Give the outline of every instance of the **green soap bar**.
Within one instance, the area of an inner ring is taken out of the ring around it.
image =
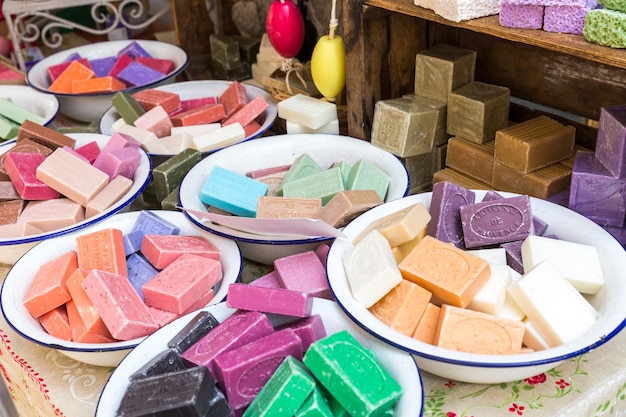
[[[279,417],[289,417],[293,416],[314,389],[315,385],[315,381],[301,362],[291,356],[287,356],[269,379],[243,414],[243,417],[262,417],[266,416]]]
[[[216,61],[222,64],[226,69],[231,70],[237,69],[241,67],[241,58],[238,44],[231,35],[215,34],[210,35],[210,42],[211,58]]]
[[[163,210],[178,211],[179,207],[178,195],[179,191],[179,187],[177,187],[161,201],[161,209]]]
[[[92,133],[96,134],[99,133],[99,127],[96,123],[83,126],[75,126],[61,127],[57,128],[58,132],[66,134],[71,133]]]
[[[344,181],[344,188],[348,189],[347,183],[349,176],[350,173],[352,169],[352,164],[351,164],[346,161],[340,161],[333,164],[332,167],[338,167],[341,171],[342,177]]]
[[[153,169],[152,174],[155,195],[157,200],[161,201],[169,195],[175,188],[179,186],[183,178],[191,168],[201,160],[202,156],[201,152],[191,148],[187,148],[176,155],[168,159]]]
[[[347,331],[343,330],[319,340],[311,345],[304,356],[303,362],[316,378],[347,411],[352,416],[367,417],[384,416],[389,409],[395,406],[402,394],[402,388],[380,364],[373,353],[364,347]]]
[[[614,48],[626,48],[626,13],[614,10],[604,9],[593,9],[588,12],[585,17],[585,22],[583,28],[583,36],[587,41]]]
[[[606,9],[608,9],[622,12],[626,12],[626,1],[624,0],[598,0],[598,4],[602,5]]]
[[[20,125],[0,115],[0,139],[7,140],[12,139],[16,137],[19,131]]]
[[[233,36],[233,39],[238,43],[241,59],[249,63],[255,63],[259,52],[260,44],[260,39],[241,36]]]
[[[353,167],[348,178],[347,189],[352,190],[375,190],[380,197],[384,202],[390,183],[390,179],[388,175],[372,163],[366,160],[359,160]]]
[[[455,89],[469,82],[474,81],[474,76],[477,52],[472,50],[457,47],[445,44],[439,44],[420,52],[416,56],[414,92],[418,95],[445,102],[447,102],[448,94]]]
[[[283,186],[283,197],[321,198],[322,205],[327,204],[337,193],[344,190],[344,184],[340,168],[336,167],[322,171],[318,173],[294,180],[290,181]]]
[[[295,413],[294,417],[334,417],[334,416],[329,403],[328,393],[323,388],[316,385],[305,401]]]
[[[111,103],[123,119],[126,124],[133,125],[137,118],[144,114],[145,110],[140,103],[129,94],[119,91],[111,97]]]
[[[44,119],[40,116],[27,110],[24,108],[19,106],[4,98],[0,98],[0,114],[10,120],[18,124],[22,124],[25,120],[29,120],[35,123],[39,124],[43,124]]]
[[[305,153],[295,159],[289,168],[278,188],[276,190],[277,195],[282,195],[284,185],[292,181],[311,175],[316,174],[322,171],[322,169],[314,159],[309,154]]]

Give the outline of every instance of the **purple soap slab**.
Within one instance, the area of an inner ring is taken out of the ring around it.
[[[128,256],[139,251],[140,251],[143,238],[144,234],[141,230],[134,230],[123,235],[125,255]]]
[[[504,248],[506,255],[507,265],[520,274],[524,274],[521,247],[523,243],[523,239],[519,241],[516,241],[504,243],[499,246]]]
[[[616,105],[618,106],[601,107],[598,130],[596,141],[595,156],[606,168],[614,177],[619,178],[626,176],[626,105]]]
[[[569,202],[569,208],[579,213],[601,225],[620,227],[624,226],[626,213],[626,179],[615,179],[602,163],[595,157],[593,152],[578,151],[576,154],[572,171]]]
[[[533,215],[532,219],[533,221],[533,234],[539,235],[543,235],[549,226],[546,222],[536,216]],[[505,197],[493,190],[490,190],[486,192],[481,201],[492,201],[499,200]]]
[[[216,327],[183,352],[182,356],[186,363],[193,365],[205,365],[214,377],[214,361],[217,356],[222,353],[240,346],[262,337],[266,336],[274,332],[272,325],[266,315],[262,313],[254,311],[238,311],[223,321],[220,325]]]
[[[548,197],[546,200],[553,203],[567,208],[569,204],[570,187],[567,188],[559,192]]]
[[[432,194],[430,208],[431,220],[428,224],[426,234],[442,241],[452,243],[458,248],[465,249],[463,234],[463,229],[460,216],[460,208],[465,205],[475,203],[475,193],[472,191],[463,187],[447,181],[442,181],[434,184]]]
[[[614,237],[622,246],[626,246],[626,227],[601,226],[601,227]]]
[[[89,63],[97,78],[104,77],[108,76],[109,73],[117,61],[117,57],[111,56],[109,57],[99,58],[90,60]]]
[[[549,6],[545,8],[544,12],[543,29],[548,32],[563,33],[582,35],[586,16],[589,11],[597,7],[597,0],[589,0],[586,5],[582,6],[574,5],[561,5]]]
[[[307,350],[311,344],[327,336],[327,333],[321,316],[316,314],[309,317],[285,324],[277,328],[278,331],[284,328],[291,328],[302,341],[302,347],[303,351]]]
[[[143,256],[137,253],[134,253],[127,258],[128,278],[131,284],[142,300],[144,300],[142,289],[143,285],[157,275],[159,271]]]
[[[236,412],[251,403],[266,382],[288,355],[302,361],[303,353],[302,342],[293,329],[286,328],[237,348],[225,352],[217,356],[214,363],[217,385],[224,393],[232,409]]]
[[[487,247],[517,240],[522,240],[532,234],[533,230],[532,213],[529,196],[522,195],[498,200],[482,202],[466,205],[460,208],[460,213],[463,230],[464,242],[467,248]]]
[[[256,286],[270,288],[283,288],[282,285],[278,279],[277,275],[275,271],[271,271],[266,274],[256,279],[247,285]]]
[[[168,343],[168,347],[176,349],[179,352],[183,352],[219,325],[219,321],[208,311],[202,311],[194,316]]]
[[[276,259],[273,263],[278,279],[284,288],[295,291],[304,292],[308,293],[315,297],[332,299],[332,294],[329,287],[325,267],[317,254],[313,250],[304,252]]]
[[[135,231],[139,230],[145,234],[174,234],[176,235],[180,233],[180,228],[174,224],[160,217],[155,212],[143,210],[139,214],[131,231]]]
[[[132,41],[118,52],[117,57],[121,56],[121,55],[125,54],[133,58],[138,57],[152,57],[150,53],[143,48],[138,42]]]
[[[499,22],[501,26],[514,28],[537,29],[541,29],[543,23],[544,5],[521,5],[506,1],[501,1],[500,5]]]
[[[309,293],[281,288],[271,288],[238,283],[229,284],[228,291],[228,296],[226,300],[226,305],[232,308],[298,317],[307,317],[311,315],[313,298]]]
[[[164,76],[162,73],[138,62],[132,62],[123,69],[117,74],[117,78],[129,86],[142,86],[159,80]]]
[[[174,349],[167,349],[151,359],[136,371],[128,377],[131,380],[141,379],[167,373],[187,369],[178,351]]]

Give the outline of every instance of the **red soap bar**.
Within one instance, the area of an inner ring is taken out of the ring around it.
[[[47,333],[60,339],[71,341],[72,339],[72,333],[67,311],[65,305],[62,305],[39,317],[38,320]]]
[[[132,58],[126,54],[121,54],[117,59],[116,63],[113,66],[110,71],[108,75],[116,78],[120,71],[121,71],[125,68],[131,63],[134,62]]]
[[[209,104],[183,112],[171,117],[172,124],[175,126],[186,126],[212,123],[221,121],[225,115],[223,104]]]
[[[308,293],[281,288],[273,288],[236,283],[229,284],[228,295],[226,302],[228,307],[246,310],[286,315],[296,317],[306,317],[310,316],[312,309],[312,296]]]
[[[78,61],[72,61],[68,67],[57,78],[49,87],[48,90],[52,92],[71,94],[73,91],[73,81],[90,79],[95,77],[94,71],[90,68],[82,64]]]
[[[175,69],[175,65],[173,61],[168,59],[163,59],[150,57],[139,56],[135,58],[135,61],[153,69],[162,73],[163,74],[168,74]]]
[[[255,120],[252,121],[245,126],[244,127],[244,133],[246,138],[252,137],[256,132],[258,132],[261,127],[261,125]]]
[[[46,69],[49,80],[51,83],[55,81],[69,66],[73,61],[68,61],[53,65],[51,65]],[[86,67],[91,68],[88,58],[80,58],[76,61],[78,61]]]
[[[45,161],[45,156],[38,153],[27,153],[15,152],[9,151],[4,160],[4,167],[20,197],[26,200],[49,200],[58,198],[60,196],[59,192],[45,184],[36,178],[37,167]]]
[[[163,269],[184,254],[187,253],[214,259],[220,261],[220,253],[216,246],[205,238],[201,236],[169,235],[155,234],[146,234],[143,239],[141,249],[142,253],[156,269]]]
[[[96,141],[92,141],[85,144],[74,149],[75,152],[82,156],[91,164],[96,160],[101,151],[99,146]]]
[[[64,304],[71,299],[66,283],[70,276],[77,267],[77,255],[75,251],[69,251],[51,260],[46,262],[39,267],[28,289],[24,298],[23,305],[29,312],[35,318]]]
[[[176,93],[154,89],[146,89],[132,94],[132,97],[147,111],[157,106],[161,106],[168,114],[173,112],[179,109],[181,105],[181,97]]]
[[[239,82],[235,80],[222,94],[219,99],[219,101],[224,107],[225,114],[225,118],[228,118],[236,112],[242,109],[249,101],[246,90],[244,85]]]
[[[246,126],[262,114],[269,106],[263,97],[257,96],[246,104],[243,108],[235,112],[223,122],[223,126],[239,122],[242,126]]]
[[[218,97],[208,96],[210,97],[204,97],[193,99],[181,100],[179,108],[169,113],[170,118],[171,117],[183,112],[200,107],[211,104],[218,104]]]
[[[76,249],[78,261],[78,266],[85,274],[95,269],[125,276],[128,276],[124,245],[123,233],[118,229],[112,228],[109,228],[81,235],[76,237]]]
[[[296,291],[305,292],[317,297],[332,299],[332,295],[327,281],[326,270],[319,257],[314,251],[309,251],[280,258],[274,260],[274,266],[279,280],[284,288]]]

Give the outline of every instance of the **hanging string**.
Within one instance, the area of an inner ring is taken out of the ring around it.
[[[338,25],[338,20],[336,17],[336,0],[332,0],[331,7],[331,16],[329,26],[329,33],[328,38],[332,40],[334,38],[335,30],[337,29]]]
[[[293,95],[289,79],[290,73],[295,73],[298,78],[302,84],[306,92],[307,89],[307,85],[301,73],[304,71],[304,66],[300,62],[296,62],[291,58],[287,58],[282,60],[281,71],[285,73],[285,81],[288,93],[291,95]]]

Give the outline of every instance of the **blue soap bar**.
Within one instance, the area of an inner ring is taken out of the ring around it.
[[[118,52],[117,57],[119,57],[124,54],[125,54],[133,58],[140,57],[151,57],[151,54],[144,49],[138,42],[133,41]]]
[[[140,251],[144,233],[142,230],[134,230],[123,235],[125,255],[128,256],[139,251]]]
[[[256,217],[256,213],[258,198],[263,196],[267,193],[268,185],[266,184],[230,170],[215,165],[211,171],[201,190],[200,199],[203,203],[215,207],[233,214],[245,217]]]
[[[176,235],[180,233],[180,228],[172,223],[162,218],[153,212],[144,210],[140,212],[134,225],[131,231],[139,230],[146,234],[157,234]]]
[[[117,74],[117,78],[129,86],[142,86],[157,81],[162,78],[163,78],[164,74],[147,66],[137,62],[132,62],[123,69]]]
[[[95,74],[95,76],[99,78],[108,76],[109,73],[113,67],[117,60],[117,58],[113,56],[95,59],[89,61],[91,67]]]
[[[155,276],[159,271],[143,256],[137,253],[135,253],[127,258],[127,262],[128,278],[131,284],[142,300],[144,299],[142,289],[143,285]]]
[[[207,334],[219,325],[219,321],[208,311],[201,311],[168,342],[168,347],[173,348],[182,353]]]
[[[169,349],[163,352],[162,352],[153,358],[132,374],[130,375],[129,379],[131,380],[141,379],[153,376],[160,375],[170,372],[178,371],[186,369],[186,366],[177,350],[173,349]]]

